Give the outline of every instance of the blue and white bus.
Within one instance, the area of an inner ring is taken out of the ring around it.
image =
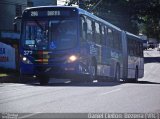
[[[79,8],[74,7],[42,6],[40,7],[33,7],[25,9],[22,15],[21,29],[20,50],[20,79],[23,80],[24,76],[32,76],[34,75],[38,78],[41,85],[44,85],[48,83],[50,77],[54,77],[69,78],[75,81],[80,79],[85,80],[92,81],[100,76],[112,78],[116,81],[125,80],[130,80],[137,81],[138,79],[143,77],[144,68],[143,55],[143,44],[142,40],[138,37],[130,33],[124,31],[108,22],[103,20],[88,12]]]

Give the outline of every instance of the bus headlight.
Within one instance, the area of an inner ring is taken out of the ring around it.
[[[69,61],[73,62],[77,60],[77,57],[75,55],[71,55],[69,58]]]
[[[75,62],[78,58],[76,55],[72,55],[68,57],[68,63]]]
[[[22,57],[22,62],[26,64],[32,64],[32,62],[28,59],[26,57]]]
[[[25,62],[27,60],[26,56],[25,58],[24,56],[22,60]]]

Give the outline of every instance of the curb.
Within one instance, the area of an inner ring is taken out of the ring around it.
[[[5,77],[0,77],[0,83],[17,83],[18,81],[18,77],[14,76],[3,76]]]

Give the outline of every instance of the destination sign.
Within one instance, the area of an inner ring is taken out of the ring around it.
[[[71,12],[69,10],[65,11],[64,10],[62,11],[54,10],[56,11],[53,10],[51,11],[30,11],[30,15],[28,16],[33,17],[37,17],[50,16],[70,16],[71,14]]]

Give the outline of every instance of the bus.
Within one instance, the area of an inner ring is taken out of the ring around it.
[[[83,80],[86,81],[92,81],[101,76],[106,77],[105,79],[111,78],[116,81],[124,80],[128,80],[137,81],[138,79],[143,77],[144,68],[143,57],[143,43],[141,39],[135,35],[122,30],[108,22],[103,20],[96,16],[82,9],[74,7],[62,6],[41,6],[37,7],[33,7],[25,9],[22,15],[21,20],[21,34],[19,51],[20,57],[19,65],[20,73],[20,81],[26,76],[35,76],[38,78],[41,85],[47,85],[50,77],[63,78],[69,78],[73,81]]]
[[[125,79],[132,79],[131,81],[137,82],[138,80],[138,78],[142,78],[144,75],[144,65],[143,50],[143,39],[141,39],[141,38],[137,36],[127,32],[126,35],[127,46],[127,50],[125,51],[127,51],[126,55],[128,60],[125,61],[125,57],[124,59],[125,63],[124,61],[126,68],[127,66],[127,78]]]

